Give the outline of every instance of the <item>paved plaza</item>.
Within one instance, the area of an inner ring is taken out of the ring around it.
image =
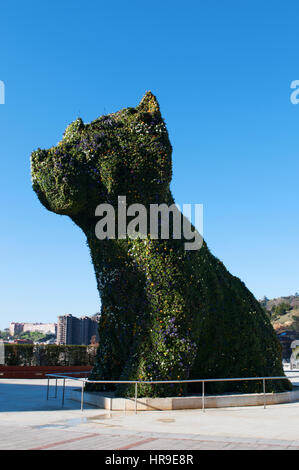
[[[83,412],[80,408],[80,403],[69,399],[69,390],[78,384],[72,381],[67,382],[64,405],[62,409],[62,391],[59,387],[57,399],[53,397],[55,386],[50,389],[50,399],[46,401],[47,391],[47,380],[39,379],[0,379],[0,450],[44,450],[146,450],[237,450],[241,449],[260,450],[299,450],[299,402],[276,405],[253,407],[223,408],[200,410],[188,410],[129,412],[103,410],[86,405]],[[298,385],[298,379],[292,379]]]

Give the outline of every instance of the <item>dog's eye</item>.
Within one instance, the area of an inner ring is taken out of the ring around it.
[[[145,112],[141,113],[140,114],[140,120],[147,123],[150,123],[152,119],[152,117],[151,113]]]
[[[138,111],[134,108],[132,107],[128,107],[130,108],[127,108],[127,114],[131,115],[132,114],[136,114],[137,112]]]

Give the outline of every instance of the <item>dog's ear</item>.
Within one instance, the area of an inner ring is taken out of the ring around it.
[[[149,91],[147,91],[137,107],[135,108],[140,112],[152,113],[154,114],[159,113],[160,115],[160,109],[159,104],[155,96]]]

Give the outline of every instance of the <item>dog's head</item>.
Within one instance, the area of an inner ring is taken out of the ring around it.
[[[31,170],[33,187],[43,205],[49,210],[75,218],[84,214],[89,215],[93,214],[97,205],[105,202],[114,204],[119,196],[127,196],[128,203],[135,202],[145,204],[159,202],[168,191],[171,178],[171,155],[172,151],[167,132],[156,98],[151,92],[147,92],[136,108],[126,108],[118,112],[101,117],[87,125],[79,118],[69,125],[58,145],[47,150],[39,149],[31,154]]]

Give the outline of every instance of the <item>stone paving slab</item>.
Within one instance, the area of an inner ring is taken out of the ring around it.
[[[72,384],[67,384],[65,406],[61,408],[61,395],[56,399],[46,400],[46,380],[0,379],[0,450],[27,450],[31,449],[48,450],[188,450],[299,450],[299,403],[272,405],[266,408],[256,407],[198,410],[155,411],[133,412],[110,412],[87,406],[82,413],[79,404],[68,398],[68,391]]]
[[[1,431],[0,438],[0,450],[7,450],[11,449],[26,450],[97,450],[101,449],[110,450],[236,450],[299,450],[299,445],[293,442],[281,441],[271,440],[273,441],[257,441],[229,439],[218,439],[214,437],[194,435],[192,439],[188,438],[183,439],[175,435],[163,434],[158,434],[149,436],[145,433],[141,434],[133,434],[126,431],[121,433],[108,431],[101,433],[75,429],[45,428],[40,431],[37,426],[33,428],[25,427],[20,427],[17,429],[12,426],[5,426],[5,433]]]

